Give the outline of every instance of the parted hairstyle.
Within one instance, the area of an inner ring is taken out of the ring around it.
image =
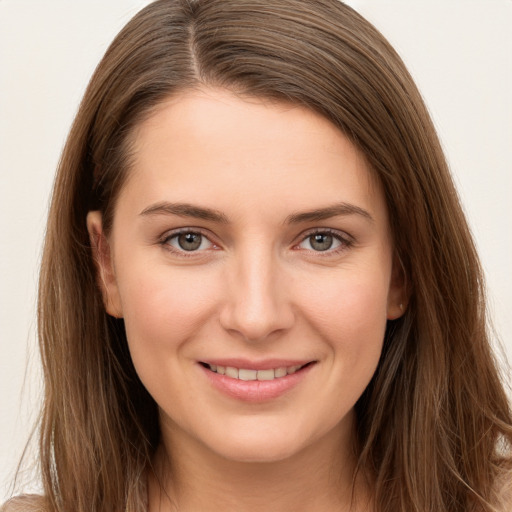
[[[382,355],[376,373],[356,405],[358,470],[369,476],[378,512],[486,512],[499,510],[500,483],[512,478],[512,413],[489,342],[482,273],[473,242],[438,139],[423,100],[399,56],[379,32],[351,8],[336,0],[159,0],[142,9],[117,36],[97,68],[86,91],[62,155],[52,197],[40,277],[38,318],[45,387],[40,429],[40,463],[48,512],[139,512],[147,508],[145,482],[160,437],[157,406],[140,381],[130,360],[123,321],[106,315],[85,222],[89,210],[101,210],[106,234],[110,231],[118,197],[130,167],[133,130],[170,96],[199,87],[220,87],[245,96],[291,102],[322,114],[343,132],[364,155],[386,196],[396,259],[400,261],[409,297],[406,311],[402,318],[388,322]]]

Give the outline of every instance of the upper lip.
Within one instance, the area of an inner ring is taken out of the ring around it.
[[[212,359],[205,359],[200,361],[201,363],[218,366],[228,367],[232,367],[240,369],[259,370],[263,370],[296,366],[303,366],[314,361],[315,360],[282,359],[251,360],[240,358],[226,358],[218,359],[214,358]]]

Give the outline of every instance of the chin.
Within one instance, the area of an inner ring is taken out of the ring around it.
[[[291,458],[302,450],[303,447],[292,446],[288,443],[287,445],[277,445],[273,443],[261,442],[249,445],[247,444],[226,447],[217,453],[227,460],[235,462],[246,463],[274,463],[284,461]]]
[[[306,433],[292,432],[288,429],[271,430],[263,428],[255,431],[239,431],[231,435],[226,431],[216,440],[212,439],[209,448],[223,458],[234,462],[247,463],[274,463],[290,459],[302,452],[315,442],[314,438]]]

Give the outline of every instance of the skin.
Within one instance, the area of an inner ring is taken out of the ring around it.
[[[337,128],[324,118],[302,107],[238,96],[223,90],[201,89],[170,98],[136,129],[133,138],[134,162],[118,200],[111,234],[104,236],[100,212],[89,212],[87,223],[95,251],[106,309],[110,315],[124,318],[129,347],[138,375],[159,406],[163,442],[154,461],[159,482],[150,478],[150,510],[172,510],[170,495],[180,510],[348,510],[353,469],[354,405],[373,375],[379,359],[387,320],[402,315],[403,285],[393,263],[393,249],[385,200],[379,184],[373,179],[363,156]],[[311,360],[311,368],[296,386],[277,398],[255,403],[238,400],[212,387],[199,361],[235,356],[256,362],[269,358]],[[200,218],[182,210],[161,209],[163,203],[183,203],[216,211],[222,218]],[[201,234],[199,249],[188,252],[180,248],[176,230]],[[355,509],[368,507],[365,485],[357,479]],[[341,205],[345,208],[316,219],[297,214]],[[312,237],[315,233],[327,243],[332,235],[332,247],[321,252]]]

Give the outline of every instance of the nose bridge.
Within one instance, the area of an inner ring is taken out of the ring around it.
[[[293,320],[293,316],[278,259],[272,247],[266,244],[249,244],[248,247],[240,248],[237,254],[229,276],[228,295],[226,306],[222,316],[222,322],[225,328],[231,331],[236,331],[248,341],[253,341],[265,339],[272,333],[287,329]]]

